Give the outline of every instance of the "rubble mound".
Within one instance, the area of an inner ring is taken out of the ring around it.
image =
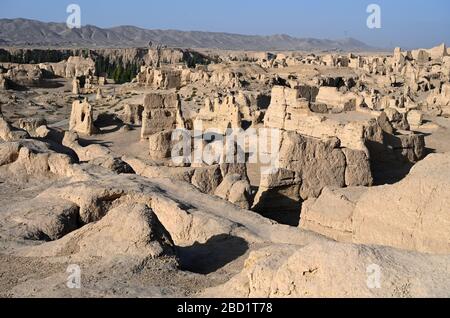
[[[220,295],[225,297],[276,298],[334,297],[341,298],[364,297],[377,298],[382,297],[405,298],[429,296],[436,297],[446,297],[449,280],[445,268],[439,267],[448,262],[448,256],[427,258],[416,254],[403,253],[393,250],[382,248],[326,242],[308,245],[304,247],[284,246],[272,246],[253,252],[246,261],[243,271],[224,285],[206,291],[203,296]]]
[[[368,245],[381,245],[429,253],[439,253],[444,254],[450,252],[450,238],[448,230],[448,203],[450,199],[450,177],[446,168],[450,162],[450,153],[444,154],[432,154],[414,167],[408,176],[397,184],[370,188],[325,189],[318,199],[312,199],[304,203],[301,218],[301,228],[314,231],[338,240]]]
[[[144,204],[128,203],[124,203],[109,211],[100,221],[89,224],[57,241],[45,244],[33,250],[28,256],[32,254],[37,255],[51,257],[73,255],[79,257],[113,257],[121,256],[138,257],[144,259],[175,255],[174,246],[170,235],[159,221],[153,210]]]

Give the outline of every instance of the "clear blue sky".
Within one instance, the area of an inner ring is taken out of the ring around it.
[[[285,33],[293,36],[337,39],[347,37],[353,37],[372,45],[380,47],[390,47],[398,45],[405,47],[429,47],[445,42],[450,46],[450,0],[271,0],[98,0],[0,0],[0,18],[14,18],[19,17],[35,19],[43,21],[63,22],[67,19],[66,6],[71,3],[80,4],[82,11],[82,25],[91,24],[104,27],[131,25],[147,28],[211,31],[266,35]],[[366,22],[368,15],[365,8],[372,3],[380,4],[382,11],[382,29],[367,29]]]

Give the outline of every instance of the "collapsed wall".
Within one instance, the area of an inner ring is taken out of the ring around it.
[[[221,101],[217,96],[212,102],[208,97],[205,101],[205,107],[200,110],[195,120],[197,125],[202,127],[203,131],[209,130],[213,130],[218,133],[224,134],[229,129],[238,129],[242,127],[242,118],[239,106],[236,102],[234,96],[227,96]]]
[[[205,99],[205,106],[200,110],[195,119],[195,123],[204,130],[213,130],[218,133],[223,134],[229,129],[245,129],[258,124],[262,121],[262,115],[264,114],[259,108],[258,101],[262,96],[260,93],[255,96],[239,91],[239,94],[228,94],[222,98],[217,96],[212,100],[208,98]]]
[[[139,84],[155,89],[177,89],[181,87],[182,80],[181,77],[182,71],[177,69],[163,68],[158,69],[145,66],[141,68],[141,72],[137,75],[136,80]]]
[[[242,74],[224,70],[217,70],[209,71],[201,67],[193,69],[183,66],[165,65],[160,67],[148,66],[142,66],[141,69],[136,78],[136,82],[146,87],[149,87],[155,89],[178,89],[184,86],[194,83],[205,86],[210,85],[229,89],[238,88],[242,86],[240,78]]]
[[[157,93],[151,93],[144,96],[144,108],[142,114],[142,121],[141,138],[145,139],[154,134],[167,130],[172,130],[178,128],[184,128],[184,120],[181,111],[181,103],[179,95],[174,93],[163,94]]]
[[[279,166],[271,173],[262,177],[259,189],[253,209],[264,214],[283,211],[299,213],[301,201],[319,196],[325,186],[332,186],[340,188],[351,186],[371,186],[374,181],[374,162],[379,161],[386,165],[414,163],[423,158],[425,145],[423,136],[411,133],[407,134],[396,134],[393,129],[384,128],[389,124],[382,120],[383,116],[369,120],[344,123],[319,115],[311,113],[307,99],[299,98],[299,90],[283,87],[274,87],[272,93],[272,101],[265,118],[265,127],[281,129],[281,141],[278,155],[279,159]]]

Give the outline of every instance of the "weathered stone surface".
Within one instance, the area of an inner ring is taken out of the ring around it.
[[[18,124],[19,128],[27,132],[32,136],[36,136],[36,131],[39,127],[47,124],[46,120],[43,118],[35,118],[31,119],[19,119]]]
[[[97,88],[96,99],[95,97],[96,101],[101,101],[99,100],[103,99],[103,94],[101,88]]]
[[[8,89],[9,88],[8,83],[8,81],[3,74],[0,74],[0,91],[3,91]]]
[[[172,150],[172,136],[173,130],[165,131],[148,136],[149,142],[149,150],[150,158],[156,160],[170,158]]]
[[[369,189],[362,187],[357,187],[349,189],[325,188],[317,199],[313,198],[304,202],[302,206],[300,228],[316,232],[341,242],[352,242],[353,224],[353,215],[356,204],[360,197]]]
[[[116,208],[110,210],[107,215],[98,222],[89,224],[78,230],[68,235],[61,240],[44,245],[37,249],[44,255],[49,256],[62,256],[73,255],[79,257],[100,257],[107,258],[121,256],[138,257],[142,259],[159,257],[174,254],[173,243],[170,235],[161,224],[152,209],[143,204],[135,204],[129,203],[121,205]],[[102,245],[97,243],[102,241]]]
[[[200,168],[195,169],[195,171],[191,181],[194,186],[198,188],[201,192],[209,194],[213,194],[222,181],[223,177],[221,173],[220,166],[217,165],[215,166]]]
[[[365,186],[373,184],[373,177],[371,171],[370,161],[365,152],[344,148],[342,150],[346,158],[345,181],[345,186]]]
[[[402,113],[399,112],[396,108],[390,107],[383,110],[386,115],[389,122],[392,126],[393,129],[391,134],[394,134],[395,130],[403,130],[407,131],[410,130],[410,126],[408,121],[407,120],[406,114]],[[385,133],[390,131],[385,129]]]
[[[271,103],[266,113],[264,121],[265,126],[271,128],[275,128],[289,130],[295,130],[296,127],[300,126],[298,121],[309,114],[309,103],[306,99],[300,98],[300,93],[298,89],[294,89],[278,86],[272,88]]]
[[[222,101],[216,97],[212,103],[210,99],[206,99],[204,108],[202,108],[196,118],[195,127],[201,127],[205,131],[214,131],[223,134],[229,129],[237,129],[242,128],[242,116],[238,105],[234,97],[235,96],[228,96]]]
[[[228,199],[229,193],[233,185],[237,182],[241,180],[242,180],[242,176],[238,174],[228,174],[214,192],[214,195],[226,200]]]
[[[136,174],[148,178],[168,178],[168,179],[190,183],[196,168],[188,167],[169,167],[158,165],[153,164],[155,163],[148,163],[142,160],[132,157],[126,156],[122,158],[126,162],[132,167]]]
[[[79,220],[79,207],[72,202],[43,195],[37,197],[18,204],[13,209],[9,210],[6,217],[12,221],[15,225],[12,235],[21,236],[27,239],[49,241],[57,240],[80,227]]]
[[[328,106],[329,109],[333,112],[339,112],[355,110],[357,106],[359,106],[362,102],[362,98],[355,94],[351,93],[344,94],[338,91],[338,89],[334,87],[321,87],[318,94],[316,98],[316,102],[320,104],[324,104]]]
[[[94,134],[98,132],[98,131],[94,125],[93,112],[92,106],[86,101],[80,102],[82,101],[74,101],[72,105],[72,109],[70,119],[69,130],[85,135],[89,136]]]
[[[423,134],[418,134],[406,131],[395,131],[392,126],[388,121],[387,117],[383,111],[377,120],[372,120],[370,124],[365,127],[364,136],[370,155],[370,160],[374,163],[389,163],[392,165],[397,165],[409,162],[410,163],[415,163],[424,158],[425,150],[425,139]]]
[[[125,124],[132,125],[141,125],[142,123],[142,115],[144,108],[142,105],[134,105],[126,104],[124,107],[123,114],[120,116],[122,120]]]
[[[20,64],[10,63],[6,65],[7,73],[2,75],[3,89],[22,89],[25,87],[40,87],[44,82],[44,76],[42,71],[37,64]]]
[[[11,126],[3,117],[0,112],[0,140],[7,141],[15,141],[20,139],[24,139],[29,137],[29,134],[25,131],[17,129]]]
[[[32,140],[28,140],[24,139],[17,142],[3,144],[1,149],[2,153],[0,157],[3,164],[0,168],[2,175],[20,179],[27,179],[29,175],[34,175],[45,178],[56,176],[66,177],[73,176],[77,168],[72,165],[73,159],[67,155],[58,153],[51,150],[49,145],[43,142]]]
[[[408,177],[396,185],[379,187],[374,188],[363,195],[357,204],[353,218],[353,238],[356,243],[385,245],[423,252],[440,253],[448,253],[450,249],[450,244],[448,212],[450,187],[448,172],[446,168],[450,163],[449,154],[429,155],[429,157],[415,166]]]
[[[242,181],[242,179],[246,180],[247,178],[246,166],[238,164],[228,164],[194,167],[168,167],[145,162],[139,159],[126,156],[122,159],[127,162],[138,175],[148,178],[161,178],[179,181],[183,181],[191,184],[197,188],[201,192],[213,195],[218,188],[222,183],[223,179],[230,175],[238,175]],[[218,196],[222,197],[222,195],[227,189],[222,190],[224,191],[220,191]],[[225,188],[225,183],[222,188]]]
[[[436,257],[428,257],[384,248],[342,244],[334,242],[323,242],[300,247],[278,245],[267,247],[251,253],[246,261],[243,271],[225,284],[206,291],[202,296],[221,295],[228,297],[272,298],[313,297],[399,297],[420,297],[431,294],[437,297],[448,297],[448,290],[449,278],[444,264],[448,261],[448,256]],[[380,284],[368,280],[368,273],[382,269],[382,278]]]
[[[66,78],[73,78],[85,76],[94,75],[95,73],[95,62],[90,58],[85,58],[78,56],[71,56],[68,60],[60,63],[61,67],[55,69],[61,69],[61,72],[56,72],[56,75],[65,77]]]
[[[263,212],[275,209],[279,203],[281,209],[298,210],[302,201],[319,196],[323,188],[327,186],[343,187],[351,185],[371,185],[373,181],[369,160],[365,153],[357,150],[341,149],[338,139],[320,140],[303,136],[294,132],[284,132],[279,153],[279,169],[268,175],[263,175],[261,181],[259,189],[254,202],[254,209]]]
[[[15,161],[18,157],[21,146],[20,143],[16,142],[7,142],[3,143],[0,143],[0,166],[6,165],[11,163]]]
[[[442,44],[436,47],[432,48],[428,50],[428,54],[430,55],[431,59],[435,60],[440,59],[448,55],[447,51],[447,47],[445,43],[442,43]]]
[[[142,125],[141,138],[144,139],[154,134],[159,133],[165,130],[172,130],[178,128],[184,128],[185,123],[181,113],[181,103],[178,94],[163,94],[154,93],[145,95],[144,106],[144,110],[142,116]]]
[[[280,167],[288,170],[297,172],[302,180],[301,197],[305,199],[318,196],[325,185],[342,187],[345,186],[345,180],[346,158],[335,141],[321,141],[308,138],[292,132],[284,132],[283,139],[280,150]]]
[[[195,56],[196,57],[204,57],[197,52],[190,50],[186,50],[175,48],[159,47],[161,45],[153,44],[145,56],[145,64],[150,66],[157,67],[163,65],[176,65],[186,63]]]
[[[209,85],[231,89],[241,88],[241,83],[240,78],[242,74],[224,69],[214,69],[210,70],[198,69],[176,68],[167,66],[156,67],[152,66],[148,67],[146,66],[141,68],[141,72],[138,74],[136,79],[139,84],[155,89],[178,89],[189,84],[195,83],[199,85]]]
[[[51,134],[51,130],[45,125],[44,125],[37,127],[35,131],[35,135],[33,135],[37,138],[46,139]]]
[[[425,140],[423,135],[410,133],[411,134],[399,135],[391,137],[388,141],[390,146],[392,146],[397,157],[398,158],[403,158],[407,162],[415,163],[419,161],[424,158],[425,154]]]
[[[166,89],[181,88],[181,74],[182,76],[181,70],[170,69],[164,68],[160,69],[150,68],[145,68],[145,66],[137,76],[138,83],[144,84],[145,86],[150,87],[154,89]]]
[[[70,148],[75,151],[80,161],[89,161],[94,159],[107,156],[111,154],[111,151],[107,148],[103,146],[97,144],[93,144],[85,147],[80,146],[79,141],[79,137],[77,133],[71,132],[66,132],[63,139],[62,144],[65,146]]]
[[[265,213],[276,208],[269,202],[283,202],[280,209],[296,210],[304,199],[317,197],[325,186],[343,187],[354,185],[360,185],[367,186],[373,184],[373,178],[370,161],[370,152],[366,145],[366,130],[375,124],[370,122],[361,122],[342,123],[305,112],[305,108],[298,114],[295,125],[286,125],[289,120],[285,121],[284,115],[291,115],[286,106],[281,107],[287,100],[284,88],[274,89],[275,93],[265,121],[266,127],[283,129],[280,146],[277,156],[279,160],[279,169],[273,172],[269,177],[263,176],[260,187],[255,199],[254,209]],[[293,98],[289,99],[292,104],[298,102],[296,90],[291,90]],[[278,102],[280,98],[285,101]],[[273,111],[273,115],[269,112]]]
[[[450,253],[448,229],[448,155],[438,155],[447,151],[450,103],[450,57],[445,46],[408,52],[398,48],[391,54],[367,54],[283,52],[272,53],[202,50],[205,54],[148,43],[148,48],[128,49],[123,48],[50,50],[4,48],[13,61],[88,55],[94,59],[75,58],[58,63],[22,64],[0,63],[0,76],[9,87],[0,94],[4,117],[0,127],[0,297],[182,297],[190,296],[237,297],[448,297]],[[169,159],[173,145],[171,133],[178,128],[194,129],[196,119],[219,133],[191,137],[191,151],[204,147],[201,160],[177,162]],[[248,138],[238,150],[245,150],[245,158],[259,161],[230,165],[217,150],[223,150],[224,130],[228,127],[258,132],[258,140]],[[87,96],[96,110],[87,112],[101,131],[92,138],[84,133],[93,126],[82,126],[83,108],[79,113],[81,128],[67,132],[67,107],[78,97],[70,92],[75,78],[76,93]],[[120,82],[138,65],[145,65],[131,83],[107,83],[96,75],[121,65],[125,71]],[[82,289],[67,289],[67,264],[78,264],[82,271]],[[381,269],[381,288],[370,288],[371,279]],[[268,130],[282,137],[269,136],[269,140],[261,139]],[[266,163],[265,154],[272,155],[272,165]],[[142,124],[142,139],[136,128]]]
[[[228,174],[217,188],[213,194],[236,205],[243,209],[249,209],[251,206],[251,186],[248,180],[246,180],[246,176],[244,176],[237,174]]]
[[[267,116],[266,114],[265,125],[268,128],[285,129],[283,130],[294,131],[302,135],[320,139],[324,139],[337,137],[341,142],[342,147],[368,152],[365,142],[364,133],[365,127],[368,123],[353,122],[347,123],[341,123],[316,114],[310,115],[303,114],[298,116],[296,122],[291,125],[285,126],[281,126],[272,120],[267,121]],[[274,112],[280,116],[282,109]]]
[[[72,81],[72,94],[77,95],[81,94],[80,93],[80,82],[75,76]]]
[[[384,112],[386,115],[390,123],[391,122],[398,122],[402,121],[403,117],[403,114],[399,113],[397,109],[393,108],[390,107],[390,108],[385,109]]]
[[[196,242],[205,243],[214,236],[227,234],[242,236],[251,241],[257,242],[261,240],[241,225],[249,222],[260,225],[266,235],[268,230],[273,224],[256,214],[241,210],[237,207],[208,195],[201,193],[189,184],[163,178],[150,179],[129,175],[117,175],[91,165],[75,166],[72,175],[64,174],[57,174],[61,182],[45,189],[39,196],[45,198],[48,202],[62,200],[73,203],[79,207],[79,220],[84,224],[96,222],[73,233],[61,241],[51,245],[43,246],[42,250],[31,251],[31,255],[41,255],[46,249],[52,256],[55,252],[64,251],[78,254],[70,246],[81,238],[86,234],[93,235],[97,238],[97,244],[103,240],[101,233],[95,234],[96,230],[103,232],[104,225],[108,225],[113,232],[123,233],[121,224],[129,224],[125,221],[114,222],[115,219],[125,220],[129,217],[134,205],[144,205],[151,208],[166,229],[168,229],[178,246],[190,246]],[[294,235],[289,238],[281,238],[286,233],[274,232],[275,236],[280,238],[284,242],[296,240],[296,231],[287,231]],[[42,170],[35,169],[28,171],[28,175],[34,177],[39,176]],[[94,246],[82,246],[88,256],[95,251]],[[35,167],[41,159],[34,156],[30,161]],[[206,212],[205,208],[214,208],[214,213]],[[1,173],[10,165],[0,167]],[[234,220],[237,216],[237,222],[243,224],[236,226]],[[16,162],[17,165],[25,165],[24,161]],[[123,246],[128,244],[128,240],[124,238]],[[173,195],[181,195],[174,200]],[[243,218],[239,218],[240,213],[244,213]],[[133,226],[129,226],[126,230],[133,229]],[[0,222],[0,230],[4,224]],[[117,255],[114,251],[110,255]],[[47,169],[47,174],[52,171]],[[110,238],[110,233],[105,238]],[[304,235],[298,235],[299,239]],[[105,217],[108,222],[104,223]],[[105,229],[106,233],[110,230]]]
[[[89,160],[89,163],[99,166],[119,174],[125,173],[126,174],[130,174],[134,173],[133,169],[126,163],[120,158],[111,154],[110,155],[99,157]]]
[[[117,173],[133,173],[133,169],[125,162],[121,159],[119,155],[115,154],[104,146],[97,144],[93,144],[83,147],[79,144],[79,138],[77,134],[72,132],[66,132],[63,139],[62,144],[67,147],[73,150],[76,154],[79,160],[83,162],[88,162],[94,165],[100,166]]]
[[[413,127],[418,127],[422,125],[423,124],[424,116],[422,112],[416,110],[412,110],[407,113],[407,120],[410,126]]]
[[[252,200],[251,197],[252,197],[251,186],[248,180],[240,180],[234,184],[230,190],[228,198],[229,201],[234,204],[243,209],[250,209]]]
[[[450,239],[448,230],[448,205],[450,189],[448,170],[444,168],[449,164],[449,154],[436,154],[429,156],[424,160],[416,165],[408,176],[398,184],[376,187],[368,189],[354,188],[324,191],[319,199],[305,203],[302,213],[302,219],[301,228],[313,230],[336,239],[369,245],[382,245],[428,253],[448,253],[450,249]],[[342,208],[336,210],[337,205]]]

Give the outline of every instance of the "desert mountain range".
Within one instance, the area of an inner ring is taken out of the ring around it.
[[[336,40],[305,38],[298,38],[283,34],[266,36],[194,31],[164,30],[151,30],[130,26],[122,26],[110,28],[102,28],[91,25],[86,25],[79,29],[68,29],[65,23],[51,23],[19,18],[17,19],[0,19],[0,45],[7,46],[36,46],[97,47],[147,47],[149,43],[165,45],[171,47],[205,48],[229,50],[284,50],[317,51],[365,51],[374,50],[370,46],[358,40],[351,38]]]

